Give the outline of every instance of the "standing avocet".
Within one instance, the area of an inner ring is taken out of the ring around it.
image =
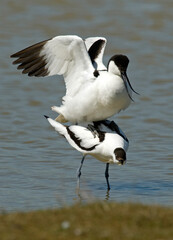
[[[54,129],[60,134],[64,136],[71,146],[83,154],[83,158],[82,159],[81,164],[78,170],[78,182],[77,186],[79,190],[79,186],[81,173],[81,169],[86,155],[90,155],[101,161],[106,163],[105,175],[107,183],[107,189],[110,190],[110,186],[108,178],[109,178],[109,163],[116,163],[122,165],[126,162],[126,152],[129,146],[129,142],[127,138],[123,132],[118,126],[115,122],[107,120],[94,123],[93,125],[88,125],[88,127],[85,127],[77,125],[65,126],[50,118],[45,116]]]

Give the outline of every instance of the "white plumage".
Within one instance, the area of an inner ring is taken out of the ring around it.
[[[107,40],[103,37],[90,37],[86,39],[85,40],[85,44],[88,52],[90,56],[92,62],[95,68],[99,71],[107,70],[106,66],[103,63],[103,59],[104,51],[106,46]]]
[[[90,130],[90,128],[85,127],[77,125],[65,126],[48,117],[47,118],[47,119],[52,127],[60,134],[64,136],[67,140],[71,146],[80,152],[84,155],[91,155],[98,159],[99,160],[107,163],[120,163],[118,159],[116,158],[115,153],[114,154],[115,149],[120,148],[122,149],[126,152],[128,148],[128,143],[129,145],[127,138],[120,128],[118,127],[117,126],[118,132],[116,129],[112,130],[104,125],[104,121],[97,125],[97,127],[93,125],[93,129],[95,129],[96,133],[95,132]],[[105,120],[109,123],[108,126],[112,122],[107,120]],[[103,131],[107,129],[108,129],[107,132]]]
[[[20,64],[17,69],[23,69],[23,73],[26,73],[30,76],[42,76],[63,75],[66,87],[66,93],[60,107],[55,106],[51,107],[53,111],[57,112],[61,115],[57,120],[61,122],[70,121],[74,123],[103,120],[125,109],[129,106],[132,99],[132,88],[126,74],[126,71],[129,61],[127,57],[123,55],[116,55],[112,57],[108,63],[108,68],[106,68],[102,61],[104,51],[106,44],[106,39],[102,37],[97,37],[89,38],[84,41],[79,36],[70,35],[66,36],[58,36],[46,41],[38,43],[19,52],[10,56],[18,58],[13,64]]]
[[[105,176],[107,181],[108,189],[110,189],[108,178],[109,177],[108,173],[108,169],[109,163],[116,163],[122,165],[126,160],[126,152],[128,148],[129,143],[127,138],[121,129],[112,121],[107,120],[99,122],[94,123],[94,125],[88,125],[88,127],[79,126],[77,125],[65,126],[46,116],[45,116],[49,122],[52,127],[60,134],[64,136],[70,145],[78,151],[82,153],[84,157],[83,158],[79,169],[78,176],[78,182],[81,174],[81,170],[84,159],[86,155],[90,155],[101,161],[106,163],[106,169]]]
[[[33,45],[12,55],[11,57],[17,58],[13,63],[18,64],[18,69],[22,69],[22,73],[32,76],[40,77],[56,75],[63,75],[66,87],[66,93],[62,100],[61,106],[53,106],[52,110],[60,114],[55,120],[45,116],[57,132],[65,137],[71,146],[83,154],[83,157],[78,172],[78,188],[80,178],[82,165],[86,155],[90,155],[101,161],[106,163],[105,175],[107,183],[108,190],[110,189],[109,180],[109,163],[117,163],[121,165],[126,161],[126,153],[129,145],[129,141],[123,132],[114,121],[104,120],[127,108],[130,104],[132,100],[132,91],[136,93],[132,87],[126,73],[127,68],[130,60],[124,55],[115,55],[110,58],[106,67],[103,62],[103,56],[107,41],[104,37],[91,37],[84,40],[77,36],[73,35],[57,36],[53,38]],[[86,127],[77,125],[65,126],[60,123],[68,121],[73,123],[88,122],[94,122]]]

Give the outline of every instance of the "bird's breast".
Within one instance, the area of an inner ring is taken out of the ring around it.
[[[102,153],[98,154],[100,153],[94,153],[96,154],[93,153],[91,154],[89,155],[91,155],[100,161],[106,163],[114,163],[112,156],[108,155],[100,154]]]
[[[97,90],[98,88],[98,102],[99,102],[104,105],[102,106],[108,105],[112,108],[113,107],[120,106],[120,108],[126,108],[130,103],[130,99],[127,92],[125,87],[124,82],[121,77],[113,74],[107,73],[107,75],[101,76],[100,77],[98,80],[100,82],[96,83],[98,84]]]

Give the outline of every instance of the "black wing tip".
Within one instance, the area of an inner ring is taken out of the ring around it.
[[[17,54],[19,53],[13,53],[15,54],[10,55],[10,58],[18,58],[21,57]],[[16,60],[15,59],[15,61],[16,61]],[[14,62],[14,64],[15,64],[15,63]]]
[[[15,58],[16,57],[15,54],[13,54],[9,56],[11,57],[9,58]]]
[[[21,53],[23,50],[20,51],[15,53],[11,55],[10,54],[10,58],[19,58],[21,55]]]
[[[47,119],[50,118],[46,115],[43,116]]]

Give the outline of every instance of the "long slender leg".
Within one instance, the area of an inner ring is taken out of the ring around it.
[[[105,176],[107,184],[107,190],[109,191],[110,190],[109,177],[109,163],[106,164]]]
[[[79,191],[80,185],[80,181],[81,171],[85,157],[85,155],[84,155],[81,161],[80,167],[78,168],[77,173],[77,179],[78,177],[77,182],[77,188]]]

